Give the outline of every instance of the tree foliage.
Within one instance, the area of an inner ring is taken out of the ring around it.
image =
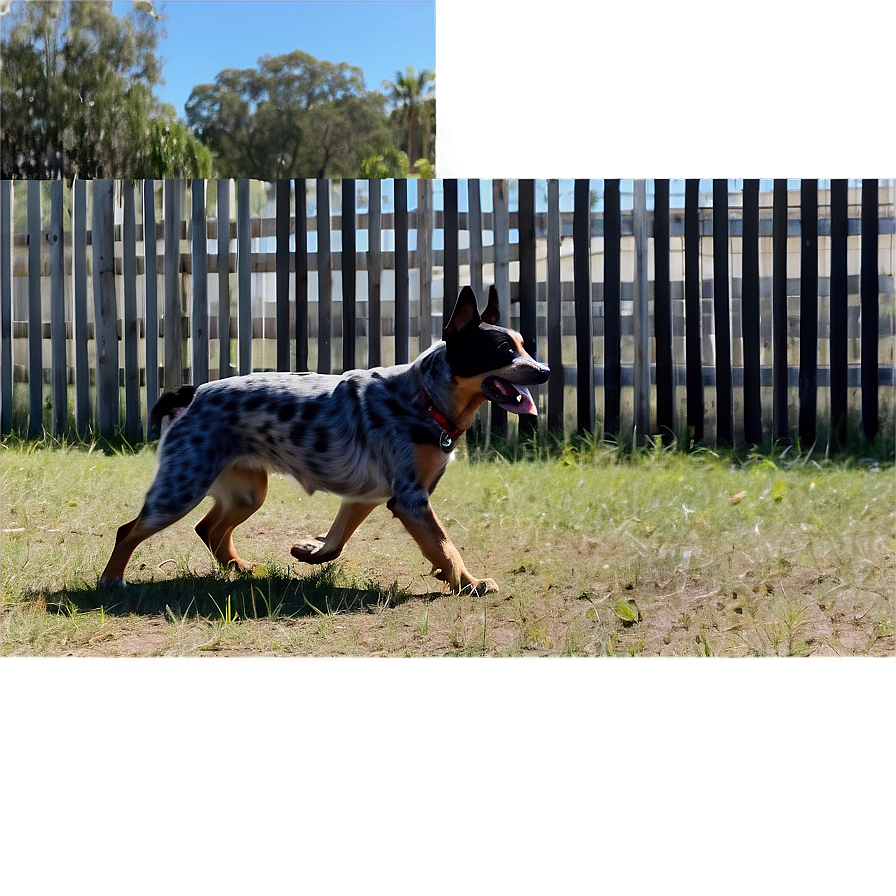
[[[384,152],[391,142],[385,114],[385,98],[379,92],[366,92],[361,69],[342,63],[323,62],[299,50],[278,57],[263,56],[256,69],[222,70],[213,83],[195,87],[185,105],[187,122],[214,154],[222,177],[247,177],[267,180],[295,177],[356,177],[363,159]]]
[[[31,2],[14,4],[9,20],[3,22],[3,62],[0,89],[0,127],[2,143],[2,174],[4,178],[125,178],[199,175],[209,169],[209,158],[190,133],[173,125],[176,120],[172,107],[163,107],[152,93],[161,80],[161,63],[156,51],[161,19],[149,3],[136,4],[125,19],[116,16],[108,2]],[[165,158],[165,147],[172,147],[172,126],[178,133],[176,157]]]
[[[436,75],[430,70],[423,70],[418,73],[412,66],[408,66],[403,73],[398,71],[393,81],[384,83],[388,98],[393,107],[391,115],[399,148],[404,150],[409,159],[434,161],[435,115],[435,98],[431,91]],[[421,166],[415,161],[415,168],[419,171]]]

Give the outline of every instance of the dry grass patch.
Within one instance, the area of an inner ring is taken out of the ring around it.
[[[287,551],[298,538],[326,530],[339,502],[328,495],[305,496],[291,480],[273,477],[267,503],[236,534],[241,554],[263,565],[255,578],[222,574],[192,530],[205,507],[139,547],[129,568],[130,588],[98,592],[93,585],[111,550],[117,526],[134,516],[156,467],[153,449],[116,454],[75,447],[48,447],[7,443],[2,454],[2,650],[5,655],[313,655],[334,656],[509,655],[888,655],[894,651],[894,496],[892,464],[851,461],[836,464],[763,457],[734,461],[707,453],[656,452],[631,460],[609,452],[569,452],[537,461],[460,460],[450,466],[433,502],[473,574],[494,576],[502,591],[481,597],[443,593],[412,540],[383,507],[352,538],[339,562],[318,569],[291,562]]]

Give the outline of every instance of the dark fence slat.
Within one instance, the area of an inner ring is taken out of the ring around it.
[[[520,331],[525,349],[535,358],[537,354],[537,315],[535,205],[535,180],[522,178],[519,182],[519,210],[518,214],[520,267],[519,296],[520,308]],[[533,415],[519,415],[519,431],[521,438],[530,438],[537,429],[537,417]]]
[[[879,326],[879,273],[878,268],[879,216],[879,192],[877,179],[862,179],[861,199],[860,299],[861,305],[861,370],[862,392],[862,426],[865,437],[869,442],[876,437],[879,431],[879,388],[878,384]]]
[[[307,246],[308,232],[307,204],[306,195],[307,185],[305,179],[299,178],[294,180],[295,216],[295,345],[297,371],[308,371],[308,250]]]
[[[164,390],[169,391],[179,386],[184,380],[183,336],[182,325],[183,310],[180,286],[179,262],[180,256],[181,187],[182,181],[168,178],[164,183],[164,301]]]
[[[238,278],[237,301],[238,333],[238,368],[241,376],[251,373],[253,350],[251,268],[250,183],[248,179],[238,179],[237,184],[237,272]]]
[[[847,386],[848,366],[848,180],[835,178],[831,181],[830,316],[829,324],[830,336],[830,403],[831,443],[835,448],[846,445],[847,435],[848,390]]]
[[[65,264],[65,239],[64,226],[63,181],[54,179],[51,188],[51,215],[49,235],[51,284],[50,305],[51,356],[51,392],[53,432],[58,435],[64,432],[67,426],[68,404],[66,343]]]
[[[729,231],[728,224],[728,179],[713,179],[713,300],[715,347],[717,427],[717,442],[730,446],[734,445],[733,408],[733,399],[731,371],[730,318],[728,248]]]
[[[422,178],[417,181],[417,260],[419,268],[419,352],[425,351],[433,343],[432,322],[432,253],[433,235],[432,212],[433,207],[432,190],[432,179]]]
[[[745,179],[743,191],[742,290],[741,310],[744,365],[744,436],[747,444],[760,445],[763,439],[762,426],[760,377],[760,288],[759,265],[759,179]]]
[[[548,430],[561,431],[564,421],[564,399],[562,345],[562,317],[560,251],[559,180],[550,178],[547,182],[547,198],[546,317],[547,339],[547,362],[553,373],[548,383]]]
[[[27,188],[28,266],[28,371],[29,397],[29,421],[28,432],[30,437],[39,436],[43,430],[43,391],[41,274],[41,183],[37,181],[28,181]]]
[[[685,267],[685,317],[687,420],[687,427],[695,444],[702,442],[704,435],[705,405],[702,369],[702,320],[700,295],[701,283],[700,261],[701,247],[699,200],[699,179],[687,179],[685,184],[684,241]]]
[[[654,224],[655,279],[654,298],[654,310],[656,351],[656,391],[657,429],[666,443],[674,441],[677,433],[672,343],[672,308],[670,274],[670,251],[669,218],[670,184],[669,179],[656,179],[655,183]]]
[[[495,284],[498,295],[500,314],[500,323],[504,326],[510,326],[510,254],[509,237],[510,221],[508,187],[506,180],[495,179],[493,183],[494,259]],[[491,433],[499,439],[506,438],[508,430],[508,412],[495,404],[490,408],[491,418]]]
[[[147,414],[145,433],[149,432],[149,413],[159,395],[159,363],[158,356],[159,326],[157,280],[157,247],[155,217],[155,181],[146,179],[143,184],[143,210],[144,258],[148,263],[144,263],[144,306]],[[84,253],[78,252],[77,257],[82,258]],[[78,186],[77,181],[75,185],[76,191]]]
[[[604,191],[604,432],[612,436],[619,435],[621,412],[621,321],[620,310],[621,288],[621,269],[620,265],[621,233],[620,186],[619,179],[606,179]],[[585,246],[590,239],[590,230],[580,233],[580,240]],[[580,370],[585,362],[584,347],[580,347],[578,365]],[[589,297],[584,296],[575,303],[578,310],[580,302],[590,302],[590,273],[588,279]],[[584,201],[586,186],[581,186],[582,199],[576,194],[576,212],[580,203]],[[579,403],[579,415],[585,410],[580,394]],[[581,326],[577,320],[577,328],[585,325],[584,312]],[[577,185],[583,184],[587,185],[588,181],[577,181]]]
[[[330,228],[330,181],[318,178],[316,182],[318,261],[318,373],[332,373],[332,272]]]
[[[817,426],[817,368],[818,332],[818,181],[811,179],[802,179],[800,190],[801,201],[800,302],[799,434],[803,448],[810,448],[816,440]]]
[[[368,338],[368,367],[378,367],[382,365],[382,329],[381,306],[382,252],[382,180],[372,178],[368,183]]]
[[[574,185],[574,221],[573,225],[575,318],[576,326],[577,398],[577,430],[582,434],[595,431],[595,413],[592,292],[590,220],[590,181],[586,179],[576,179]],[[608,251],[605,238],[605,259]],[[607,300],[605,291],[605,308]]]
[[[444,244],[444,275],[443,326],[448,323],[459,293],[458,250],[458,233],[459,229],[458,212],[458,184],[456,178],[443,181],[444,209],[444,222],[443,226]]]
[[[125,435],[132,442],[142,438],[139,379],[138,332],[136,255],[136,207],[133,181],[121,181],[123,215],[122,236],[123,270],[123,331],[125,402]]]
[[[395,237],[395,358],[397,364],[407,363],[409,359],[410,321],[409,286],[408,229],[408,209],[407,180],[394,179]]]
[[[290,181],[286,179],[278,179],[275,186],[276,246],[276,318],[278,335],[289,332],[290,316],[289,296],[290,262],[289,242],[290,230]],[[278,371],[285,372],[290,370],[290,339],[278,338],[276,345],[276,363]]]
[[[0,184],[0,432],[5,435],[12,430],[13,391],[12,300],[12,258],[13,224],[12,209],[13,203],[12,182],[4,179]]]
[[[773,343],[773,439],[782,444],[789,442],[787,351],[787,242],[788,196],[786,179],[775,179],[773,189],[773,306],[772,315]]]
[[[114,223],[113,210],[114,182],[110,180],[93,180],[93,192],[92,241],[93,247],[93,274],[96,332],[98,430],[101,436],[112,437],[119,423],[119,361],[117,323],[117,307],[114,260]]]
[[[219,179],[216,185],[217,200],[216,207],[217,222],[218,300],[219,376],[223,378],[232,375],[231,357],[230,316],[230,274],[229,261],[231,180]],[[220,226],[223,221],[225,226]]]
[[[356,276],[355,179],[344,178],[341,182],[342,236],[342,275],[343,370],[355,369],[357,319],[356,304]]]

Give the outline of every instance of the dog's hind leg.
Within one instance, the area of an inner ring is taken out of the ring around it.
[[[196,532],[222,566],[234,565],[240,572],[251,572],[253,565],[243,560],[236,552],[232,538],[234,528],[242,523],[261,507],[266,497],[268,484],[267,472],[263,469],[239,467],[231,467],[220,474],[208,492],[215,500],[213,507],[195,527]]]
[[[359,502],[343,499],[336,517],[327,534],[322,540],[314,539],[294,545],[291,550],[292,556],[301,561],[314,564],[324,563],[338,558],[345,544],[364,519],[382,502]]]

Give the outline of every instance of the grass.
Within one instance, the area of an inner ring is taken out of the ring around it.
[[[5,440],[2,451],[2,651],[4,655],[380,655],[751,656],[886,655],[894,652],[894,490],[892,462],[872,452],[831,461],[789,452],[723,456],[705,449],[686,454],[653,443],[644,450],[568,441],[525,452],[497,452],[452,463],[432,501],[473,575],[494,577],[502,591],[484,596],[446,594],[432,577],[413,540],[384,508],[376,511],[354,536],[339,561],[320,568],[298,565],[287,554],[296,539],[325,531],[339,504],[331,495],[306,496],[289,480],[273,476],[267,503],[235,534],[239,551],[262,566],[252,577],[222,573],[192,530],[204,508],[140,546],[130,564],[130,587],[100,592],[93,586],[112,548],[116,527],[134,516],[155,469],[155,449]]]

